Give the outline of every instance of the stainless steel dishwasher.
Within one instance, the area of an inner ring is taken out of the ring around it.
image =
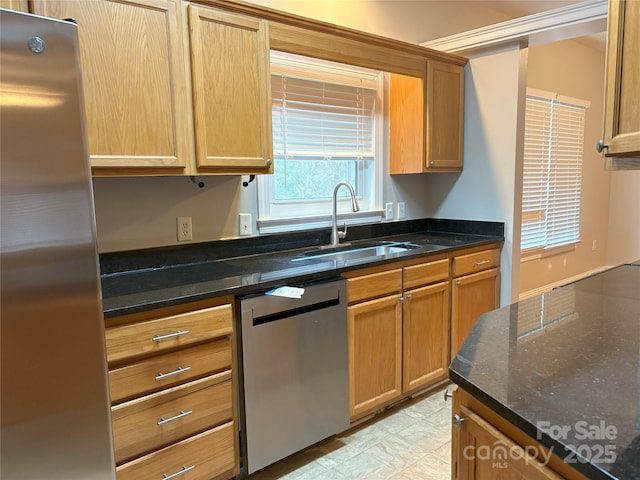
[[[244,434],[242,472],[250,474],[287,456],[349,427],[348,348],[347,343],[346,292],[346,282],[342,279],[302,286],[304,293],[300,299],[261,294],[240,298],[242,341],[240,346],[243,377],[240,387],[244,405],[240,404]]]

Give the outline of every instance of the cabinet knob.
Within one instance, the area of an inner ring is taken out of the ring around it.
[[[461,286],[462,284],[463,283],[459,280],[458,279],[455,283],[457,286]]]
[[[400,297],[399,300],[400,303],[404,303],[405,298],[404,297]]]
[[[266,167],[269,168],[270,168],[272,164],[272,159],[271,161],[270,159],[266,161]]]
[[[406,296],[407,301],[408,300],[411,300],[412,296],[411,292],[410,294],[409,292]]]
[[[446,402],[448,399],[453,397],[453,394],[447,389],[445,389],[444,394],[444,401]]]
[[[604,143],[604,141],[605,140],[601,139],[597,142],[596,147],[596,149],[598,153],[602,153],[604,151],[602,150],[608,149],[608,145]]]
[[[435,164],[435,163],[433,160],[429,162],[429,166],[434,166]]]
[[[457,414],[454,414],[452,420],[453,426],[457,429],[461,429],[462,427],[462,423],[466,420]]]

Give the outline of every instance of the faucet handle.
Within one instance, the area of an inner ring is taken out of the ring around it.
[[[338,230],[338,239],[343,239],[346,237],[347,231],[347,223],[345,219],[344,226],[344,231],[342,231]]]

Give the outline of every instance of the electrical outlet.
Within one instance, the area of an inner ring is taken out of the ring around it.
[[[387,220],[393,220],[394,218],[394,204],[391,202],[389,202],[385,204],[385,211],[386,209],[385,218]]]
[[[247,236],[252,235],[252,215],[249,213],[239,213],[239,235],[243,236]]]
[[[192,240],[192,217],[177,217],[177,241],[187,241]]]
[[[405,203],[403,202],[398,202],[397,207],[397,218],[400,219],[404,219],[405,217]]]

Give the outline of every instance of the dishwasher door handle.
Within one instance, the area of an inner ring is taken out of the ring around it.
[[[253,326],[256,326],[280,320],[285,318],[289,318],[305,314],[339,305],[340,301],[339,296],[336,298],[321,302],[299,307],[294,307],[286,310],[282,310],[277,312],[259,316],[253,316]]]

